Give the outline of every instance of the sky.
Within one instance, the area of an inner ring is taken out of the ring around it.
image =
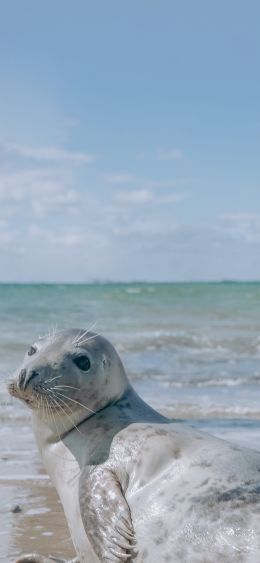
[[[43,2],[11,0],[1,5],[0,36],[0,282],[45,282],[134,281],[260,280],[260,169],[259,165],[260,105],[260,5],[258,0],[219,0],[215,2],[202,0],[47,0]]]

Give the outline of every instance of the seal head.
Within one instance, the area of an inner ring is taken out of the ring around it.
[[[25,402],[31,409],[40,411],[42,417],[47,416],[50,410],[55,412],[55,416],[66,414],[66,423],[68,423],[67,408],[69,403],[70,416],[73,420],[73,425],[78,424],[103,408],[117,401],[124,393],[128,386],[128,381],[121,361],[113,346],[103,337],[92,332],[76,329],[62,330],[53,336],[42,338],[29,347],[21,366],[14,375],[14,379],[10,382],[8,387],[9,393]]]

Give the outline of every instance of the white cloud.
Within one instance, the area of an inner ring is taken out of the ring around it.
[[[231,277],[230,272],[238,277],[256,271],[250,264],[250,257],[255,256],[258,250],[254,243],[260,243],[260,213],[231,213],[216,217],[215,221],[185,224],[184,216],[175,212],[174,206],[188,198],[189,194],[181,190],[187,179],[157,180],[122,173],[107,175],[105,189],[99,188],[94,192],[86,188],[87,176],[73,166],[74,160],[54,151],[51,158],[44,152],[37,156],[23,151],[22,158],[31,158],[34,162],[13,158],[19,154],[13,150],[9,152],[0,170],[0,213],[1,279],[85,281],[95,277],[115,279],[140,278],[147,279],[206,278],[210,271],[211,277]],[[243,252],[249,268],[245,272],[240,264],[240,256]]]
[[[71,179],[68,171],[49,169],[28,169],[26,170],[8,171],[0,172],[0,212],[2,217],[11,216],[17,213],[27,214],[34,213],[39,215],[43,215],[47,213],[66,211],[70,213],[75,211],[79,203],[80,198],[78,192],[71,188],[70,183]]]
[[[124,173],[115,173],[113,174],[107,174],[103,175],[103,179],[110,184],[118,185],[129,184],[138,184],[148,189],[158,188],[172,188],[181,187],[191,183],[193,178],[187,177],[180,177],[169,179],[165,179],[157,180],[132,174]]]
[[[46,161],[58,163],[61,162],[68,162],[72,164],[81,164],[93,162],[95,159],[93,155],[83,152],[78,152],[66,150],[62,148],[50,146],[29,146],[21,144],[15,143],[2,143],[0,146],[0,150],[5,153],[8,154],[38,161]]]
[[[239,240],[243,240],[249,243],[260,243],[260,214],[254,213],[228,213],[220,216],[220,227],[223,233],[227,236],[231,238]]]
[[[154,195],[151,191],[144,189],[140,190],[130,191],[121,191],[116,193],[115,196],[115,200],[119,203],[129,205],[141,205],[143,204],[152,202],[154,199]]]
[[[177,177],[177,178],[162,180],[157,180],[159,181],[153,180],[148,180],[147,182],[143,182],[150,188],[156,188],[160,189],[161,188],[179,188],[183,186],[186,186],[192,182],[192,178],[188,177]]]
[[[188,193],[176,193],[167,195],[159,196],[150,190],[146,189],[139,189],[141,190],[127,191],[121,191],[115,193],[115,199],[119,204],[128,205],[142,205],[147,203],[162,204],[172,204],[180,202],[188,198]]]
[[[159,197],[156,201],[161,204],[172,204],[180,202],[186,200],[189,196],[189,194],[185,193],[174,193],[176,194],[171,194],[164,196]]]
[[[128,237],[134,235],[141,235],[147,237],[147,239],[151,239],[155,237],[161,236],[162,237],[170,235],[178,231],[178,226],[173,219],[171,222],[153,218],[146,217],[144,218],[133,219],[129,224],[114,226],[114,234],[119,237],[123,236]]]
[[[174,149],[159,149],[157,153],[157,159],[160,160],[180,160],[183,156],[183,154],[181,150],[177,148],[172,148]]]
[[[166,209],[164,214],[159,215],[156,206],[142,207],[125,207],[120,204],[107,204],[92,209],[87,215],[87,222],[85,211],[75,219],[61,223],[54,221],[25,224],[16,230],[13,222],[13,232],[7,221],[0,221],[1,267],[1,279],[76,281],[86,281],[92,278],[113,279],[200,279],[257,277],[260,267],[256,258],[258,251],[246,233],[239,234],[229,228],[234,219],[216,217],[215,221],[186,224]],[[258,216],[254,214],[254,219],[259,220]],[[18,260],[13,259],[14,254]]]
[[[47,242],[49,245],[71,247],[76,247],[83,243],[84,237],[78,232],[69,228],[65,231],[64,229],[60,231],[55,232],[51,229],[44,228],[40,228],[35,225],[30,225],[28,232],[28,237],[33,241],[36,239],[40,240],[41,244],[45,245]]]
[[[114,173],[112,174],[105,174],[105,180],[110,183],[113,184],[129,184],[136,183],[141,179],[133,175],[125,173]]]
[[[260,216],[254,215],[256,223],[252,225],[234,222],[234,216],[232,216],[232,221],[221,218],[217,218],[212,222],[200,222],[199,224],[187,223],[176,219],[171,213],[159,216],[157,212],[152,212],[153,208],[149,208],[149,214],[143,214],[138,216],[135,214],[131,216],[131,220],[118,222],[114,229],[116,236],[130,237],[133,235],[141,235],[145,236],[148,244],[150,240],[152,246],[156,237],[157,244],[162,247],[168,247],[169,253],[172,248],[181,248],[186,250],[202,252],[205,249],[224,249],[226,245],[230,245],[237,249],[241,244],[249,245],[260,242]],[[179,194],[180,198],[184,194]],[[250,219],[254,216],[250,214]]]
[[[14,240],[14,234],[15,234],[9,227],[8,222],[4,220],[0,220],[0,245],[7,245],[11,244]]]
[[[260,214],[258,213],[246,213],[242,212],[240,213],[226,213],[221,215],[220,217],[221,219],[233,222],[259,222],[260,220]]]
[[[31,224],[25,233],[26,244],[31,249],[35,244],[44,251],[48,250],[49,253],[55,254],[59,249],[73,248],[75,252],[81,253],[84,257],[88,254],[92,256],[93,251],[102,251],[108,246],[108,239],[107,234],[99,231],[94,232],[91,225],[84,227],[85,226],[75,224],[56,228],[52,225],[49,228],[45,226],[41,227],[35,224]],[[80,259],[80,255],[78,254],[78,259]]]

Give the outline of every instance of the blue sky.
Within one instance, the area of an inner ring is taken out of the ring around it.
[[[11,0],[1,8],[0,37],[1,87],[0,101],[0,281],[62,281],[81,282],[93,280],[185,280],[260,279],[260,173],[259,169],[260,99],[259,51],[260,43],[260,4],[256,1],[228,1],[120,0],[20,2]]]

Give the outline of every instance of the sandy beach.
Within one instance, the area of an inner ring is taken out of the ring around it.
[[[36,551],[44,555],[52,554],[67,559],[75,554],[70,540],[70,536],[59,499],[43,468],[36,449],[30,427],[29,420],[17,419],[11,424],[5,425],[3,420],[5,440],[0,459],[0,475],[1,497],[0,522],[1,529],[0,534],[0,561],[7,563],[13,562],[19,555]],[[17,441],[18,428],[20,433],[19,448]]]

